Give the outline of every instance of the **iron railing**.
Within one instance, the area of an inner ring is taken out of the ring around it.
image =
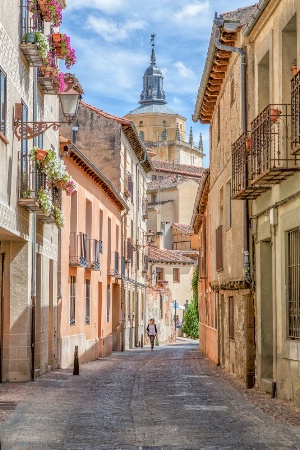
[[[70,235],[69,259],[69,264],[73,266],[79,266],[88,267],[87,256],[87,235],[83,233],[71,232]]]
[[[100,270],[99,253],[100,248],[99,243],[101,241],[99,241],[95,239],[87,239],[87,245],[86,250],[87,248],[87,254],[86,259],[87,257],[87,268],[94,270]]]
[[[254,184],[274,184],[284,179],[300,168],[299,163],[291,153],[291,107],[288,103],[278,105],[269,105],[255,118],[251,124],[251,143],[250,172],[251,182]]]
[[[300,71],[291,79],[291,138],[292,154],[298,153],[300,150]]]
[[[111,262],[111,266],[112,267],[108,268],[108,276],[112,276],[119,277],[120,274],[119,269],[119,254],[117,251],[113,251],[112,253]]]
[[[42,167],[35,162],[27,153],[23,155],[20,151],[19,156],[19,204],[29,211],[37,213],[39,219],[45,222],[54,223],[53,213],[54,215],[54,208],[60,208],[60,198],[58,189],[48,179]],[[46,214],[40,201],[38,196],[40,189],[48,192],[52,206],[50,214]]]

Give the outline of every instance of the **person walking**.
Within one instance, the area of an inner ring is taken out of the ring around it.
[[[150,320],[146,330],[147,334],[147,338],[148,336],[150,338],[151,350],[152,352],[154,348],[154,343],[155,339],[157,336],[157,328],[154,320],[153,318],[151,319]]]

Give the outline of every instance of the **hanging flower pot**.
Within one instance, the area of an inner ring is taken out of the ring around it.
[[[282,112],[282,111],[277,108],[270,108],[270,120],[274,122],[272,123],[275,123]]]
[[[57,58],[62,59],[64,59],[64,57],[62,53],[62,48],[60,47],[55,47],[55,51]]]
[[[54,46],[57,47],[61,47],[61,33],[52,33],[52,41]]]
[[[36,159],[41,160],[39,161],[44,161],[48,153],[48,151],[41,149],[37,149],[36,154]]]
[[[59,189],[63,190],[65,188],[65,184],[62,180],[58,180],[55,182],[55,186]]]

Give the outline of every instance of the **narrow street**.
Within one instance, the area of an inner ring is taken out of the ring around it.
[[[79,376],[73,376],[72,370],[61,370],[49,373],[37,379],[34,383],[20,384],[4,384],[0,386],[0,414],[1,450],[16,449],[102,449],[177,449],[236,450],[247,449],[264,450],[300,449],[300,419],[299,410],[255,391],[246,391],[241,384],[215,366],[199,352],[197,342],[180,340],[175,344],[156,347],[152,353],[148,347],[113,354],[110,358],[81,365]]]

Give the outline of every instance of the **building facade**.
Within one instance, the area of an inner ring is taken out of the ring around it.
[[[270,3],[260,2],[253,18],[247,25],[243,32],[244,40],[247,45],[249,82],[247,86],[249,105],[247,131],[233,146],[234,170],[233,196],[237,201],[248,198],[251,224],[251,237],[253,261],[253,275],[256,291],[256,383],[261,389],[300,406],[300,383],[299,379],[300,357],[300,329],[299,298],[300,262],[299,239],[300,207],[299,190],[300,174],[299,135],[299,97],[300,83],[299,64],[300,6],[297,2],[285,0]]]
[[[38,69],[44,64],[36,42],[37,34],[43,42],[47,41],[46,35],[51,32],[52,22],[45,22],[43,14],[34,20],[25,0],[1,1],[0,8],[0,94],[1,112],[0,147],[2,155],[0,190],[0,203],[1,289],[1,316],[0,320],[1,336],[1,381],[27,381],[57,366],[56,321],[57,291],[57,229],[54,216],[44,210],[42,200],[39,194],[45,180],[45,174],[36,164],[33,147],[59,150],[59,141],[58,132],[50,128],[45,132],[33,133],[33,125],[26,122],[57,121],[59,105],[57,93],[52,84],[49,91],[42,73]],[[57,201],[58,197],[53,184],[49,184],[47,195],[50,200],[52,213],[54,204],[58,207]],[[66,7],[65,2],[60,0],[61,7]]]
[[[216,360],[229,372],[244,380],[248,387],[254,386],[254,301],[249,271],[248,217],[245,205],[241,202],[235,202],[231,200],[232,166],[231,146],[243,131],[244,81],[241,71],[244,66],[241,54],[235,50],[241,48],[243,42],[239,29],[249,21],[256,7],[246,7],[223,15],[214,21],[207,57],[198,94],[193,120],[210,124],[210,175],[207,212],[203,213],[207,220],[206,232],[209,250],[206,246],[206,271],[209,275],[206,281],[200,283],[199,299],[204,295],[205,303],[205,310],[201,310],[205,343],[202,348]],[[208,325],[213,331],[206,335]],[[206,293],[202,284],[206,283]]]
[[[128,212],[122,216],[120,243],[122,242],[120,250],[121,292],[121,349],[127,349],[142,345],[145,341],[145,335],[146,321],[145,317],[147,261],[146,246],[147,220],[148,214],[146,188],[146,175],[152,168],[152,163],[143,144],[137,134],[135,127],[129,120],[116,117],[85,103],[81,102],[78,114],[78,129],[76,144],[80,150],[103,174],[121,194],[128,207]]]
[[[78,356],[81,363],[111,355],[113,349],[121,351],[121,228],[122,214],[127,213],[128,209],[125,201],[110,182],[80,151],[76,146],[69,141],[61,139],[61,157],[78,188],[71,196],[63,192],[61,202],[65,223],[60,232],[59,284],[58,321],[58,367],[65,368],[71,366],[74,362],[74,350],[78,346]]]

